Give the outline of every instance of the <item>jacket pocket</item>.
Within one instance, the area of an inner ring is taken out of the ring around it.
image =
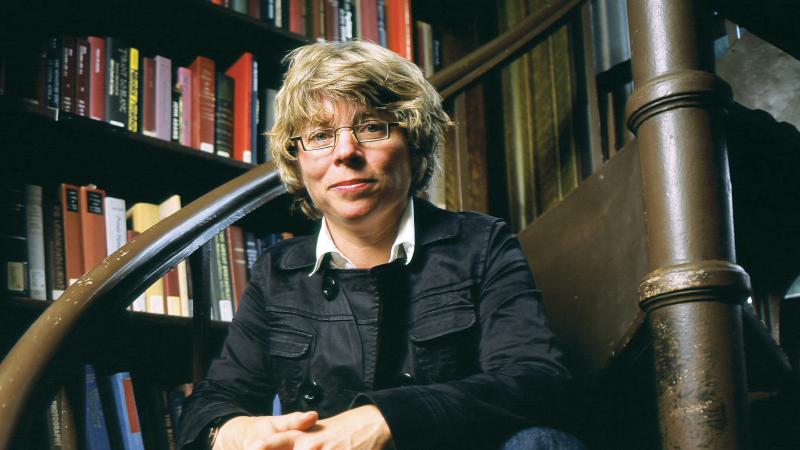
[[[268,354],[270,359],[269,364],[273,383],[284,407],[290,407],[296,402],[299,395],[298,391],[304,380],[309,362],[309,356],[313,338],[311,334],[298,330],[279,328],[271,328],[268,333]]]
[[[409,337],[412,343],[417,378],[424,383],[442,382],[461,378],[477,371],[476,314],[472,303],[454,302],[449,298],[441,301],[445,306],[427,311],[412,322],[409,329]],[[460,295],[457,293],[449,292],[442,295]]]

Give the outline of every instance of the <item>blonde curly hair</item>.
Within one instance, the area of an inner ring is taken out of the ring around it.
[[[313,219],[321,218],[321,213],[314,205],[303,184],[295,144],[289,139],[309,125],[321,123],[329,113],[322,100],[338,103],[359,105],[370,111],[380,112],[403,124],[407,133],[412,166],[412,178],[409,195],[415,195],[427,188],[434,171],[438,170],[439,148],[443,145],[446,130],[451,123],[442,106],[440,96],[415,64],[376,44],[365,41],[316,43],[297,48],[287,55],[283,62],[289,64],[283,83],[276,97],[275,123],[270,133],[270,151],[284,183],[303,213]]]

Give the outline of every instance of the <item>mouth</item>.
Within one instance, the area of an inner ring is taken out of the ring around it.
[[[374,183],[374,179],[362,178],[357,179],[351,179],[342,181],[334,184],[330,186],[331,189],[348,191],[352,190],[356,190],[364,188],[373,183]]]

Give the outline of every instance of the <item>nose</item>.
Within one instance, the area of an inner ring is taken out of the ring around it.
[[[358,146],[358,142],[355,137],[353,129],[349,127],[344,127],[336,130],[337,136],[333,151],[336,157],[337,161],[348,161],[357,155]]]

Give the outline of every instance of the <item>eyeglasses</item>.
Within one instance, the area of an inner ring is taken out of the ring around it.
[[[307,152],[331,149],[336,145],[338,138],[339,130],[346,129],[350,129],[358,143],[362,143],[371,142],[388,139],[390,135],[390,127],[404,127],[404,124],[400,122],[388,122],[384,121],[370,120],[370,121],[351,126],[346,126],[335,128],[316,128],[297,136],[290,137],[291,142],[299,142],[302,149]]]

